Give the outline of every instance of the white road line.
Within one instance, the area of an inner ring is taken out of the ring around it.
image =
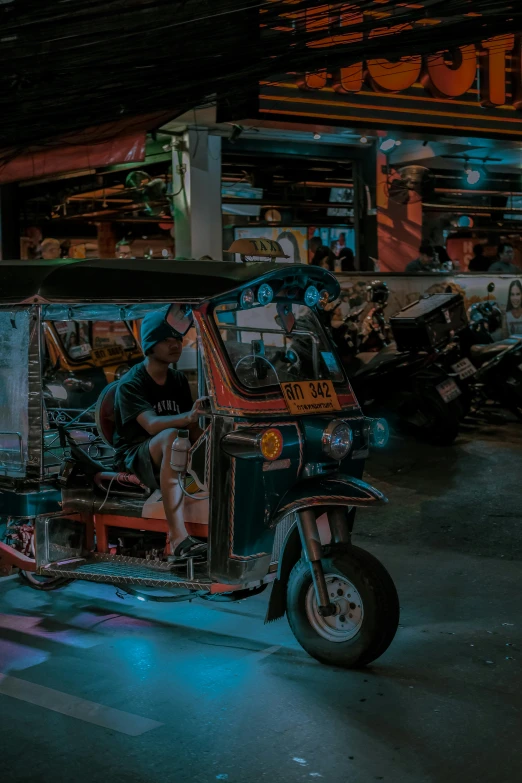
[[[30,636],[47,639],[54,642],[68,646],[84,649],[89,649],[102,643],[106,640],[96,634],[72,628],[71,629],[65,628],[62,630],[49,630],[44,627],[45,617],[39,616],[28,616],[0,614],[0,629],[15,631]]]
[[[6,675],[0,673],[0,693],[68,716],[131,736],[138,736],[163,725],[162,723],[127,712],[105,706],[101,704],[75,697],[59,691]]]

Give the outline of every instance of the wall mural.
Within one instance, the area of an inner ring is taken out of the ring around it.
[[[376,273],[375,276],[364,275],[339,275],[342,291],[342,299],[341,310],[346,316],[351,309],[358,308],[366,302],[366,286],[375,279],[384,280],[390,289],[390,296],[385,312],[387,319],[409,304],[428,294],[452,292],[461,294],[464,298],[466,309],[477,302],[489,299],[497,302],[503,314],[503,336],[514,334],[522,334],[522,277],[488,275],[450,276],[422,275],[400,276]],[[488,295],[487,287],[492,281],[495,285],[495,290]]]

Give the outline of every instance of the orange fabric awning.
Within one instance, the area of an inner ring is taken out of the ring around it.
[[[147,131],[158,127],[173,117],[174,111],[125,119],[117,123],[108,123],[72,134],[26,149],[21,154],[19,150],[5,150],[0,153],[0,184],[43,178],[55,174],[78,171],[124,163],[139,162],[145,160]]]

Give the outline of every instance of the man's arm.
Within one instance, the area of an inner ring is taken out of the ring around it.
[[[147,410],[139,414],[136,419],[138,423],[149,435],[154,436],[167,429],[171,429],[188,428],[192,431],[194,429],[192,425],[196,424],[199,417],[203,412],[202,403],[203,398],[199,398],[194,404],[192,408],[189,412],[179,414],[171,416],[157,416],[153,410]]]

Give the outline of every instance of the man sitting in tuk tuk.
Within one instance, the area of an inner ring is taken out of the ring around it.
[[[207,545],[188,535],[183,518],[183,493],[178,480],[178,473],[171,468],[171,449],[179,428],[188,429],[193,443],[199,435],[198,418],[202,411],[202,398],[193,402],[188,380],[183,373],[170,367],[180,359],[183,347],[183,336],[166,321],[167,310],[163,308],[146,314],[141,326],[141,342],[145,360],[130,369],[119,383],[115,397],[115,438],[116,460],[121,468],[136,475],[147,488],[161,490],[169,532],[171,559],[176,559],[205,555]]]

